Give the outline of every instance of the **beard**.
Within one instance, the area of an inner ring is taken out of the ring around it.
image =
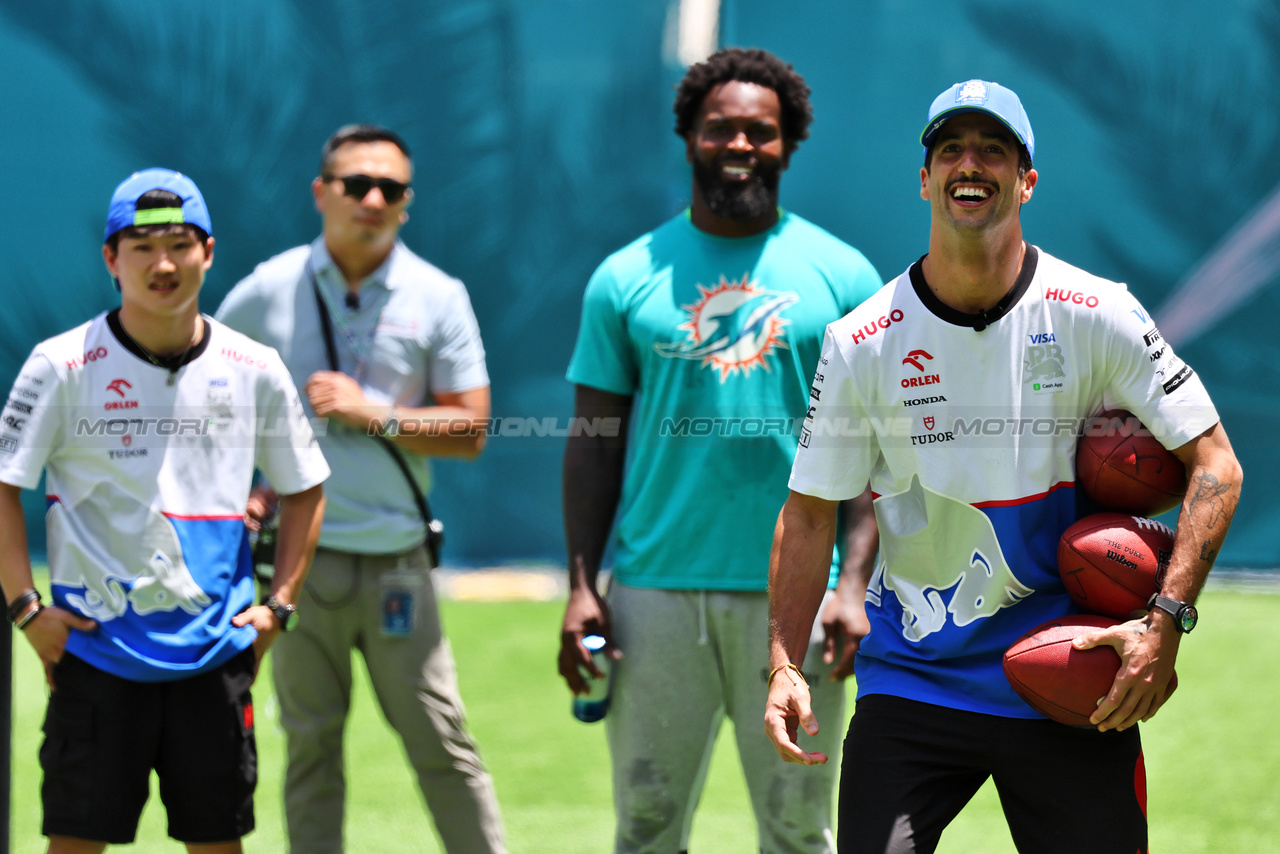
[[[779,164],[758,165],[748,180],[728,182],[721,177],[721,167],[725,159],[717,157],[708,164],[695,158],[693,165],[694,181],[709,209],[714,215],[737,222],[748,222],[762,217],[777,206],[778,190],[781,169]]]

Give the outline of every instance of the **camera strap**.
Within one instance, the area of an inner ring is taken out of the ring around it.
[[[443,524],[434,518],[426,498],[413,475],[402,452],[384,435],[371,436],[395,461],[411,491],[415,505],[424,524],[425,538],[424,543],[432,560],[433,567],[440,564],[440,549],[443,542]],[[323,296],[313,266],[308,258],[307,270],[316,301],[326,352],[327,360],[332,371],[340,372],[331,316]]]

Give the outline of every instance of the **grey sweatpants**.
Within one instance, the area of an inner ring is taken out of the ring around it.
[[[845,685],[826,680],[830,667],[822,663],[819,631],[811,644],[802,667],[812,689],[812,707],[821,728],[817,736],[800,735],[803,750],[826,752],[830,762],[819,767],[783,763],[763,729],[768,669],[768,601],[766,593],[652,590],[613,583],[608,594],[614,638],[624,657],[614,665],[611,706],[606,719],[612,763],[617,830],[614,850],[620,854],[669,854],[686,849],[693,813],[701,793],[716,736],[725,716],[733,720],[738,750],[756,820],[762,852],[833,852],[832,807],[844,731]]]
[[[295,630],[280,635],[273,647],[273,671],[288,746],[285,803],[291,854],[336,854],[343,850],[342,829],[345,791],[342,738],[352,692],[352,648],[363,654],[380,707],[402,741],[446,851],[452,854],[486,854],[506,851],[502,824],[491,779],[465,723],[450,646],[442,633],[428,558],[422,548],[400,555],[358,555],[319,548],[298,604],[299,622]],[[417,624],[407,636],[384,635],[384,575],[392,574],[399,606],[411,598]]]

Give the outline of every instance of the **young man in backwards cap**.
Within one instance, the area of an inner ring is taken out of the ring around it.
[[[993,777],[1017,850],[1039,854],[1131,854],[1147,850],[1144,765],[1137,726],[1168,700],[1179,640],[1196,625],[1193,603],[1222,544],[1240,494],[1241,471],[1205,387],[1160,337],[1150,317],[1124,286],[1089,275],[1023,241],[1019,212],[1037,184],[1032,128],[1017,94],[995,83],[972,80],[954,85],[934,100],[921,141],[926,151],[919,190],[933,212],[928,254],[865,303],[829,327],[811,399],[809,442],[801,441],[790,480],[792,492],[777,522],[771,571],[772,667],[778,669],[766,707],[765,726],[784,760],[808,765],[827,760],[796,745],[797,730],[817,731],[808,689],[795,671],[824,585],[837,503],[872,485],[883,560],[868,585],[866,610],[871,627],[857,656],[858,698],[844,753],[840,794],[840,852],[911,854],[934,851],[943,830],[988,777]],[[1019,698],[1002,673],[1002,653],[1030,628],[1075,612],[1055,565],[1057,539],[1075,520],[1075,425],[1107,408],[1132,411],[1185,465],[1189,483],[1162,592],[1145,616],[1079,637],[1076,648],[1112,645],[1122,660],[1116,679],[1085,729],[1048,721]],[[831,438],[823,423],[838,417],[872,426],[865,434]],[[909,435],[892,431],[890,412],[911,416]],[[998,438],[964,424],[1008,424]],[[1027,423],[1068,425],[1048,436]]]
[[[252,802],[257,767],[250,688],[260,659],[277,635],[297,622],[294,603],[315,546],[324,502],[321,483],[330,473],[278,354],[199,313],[198,294],[213,257],[210,217],[192,179],[167,169],[147,169],[122,182],[111,199],[102,256],[121,294],[121,306],[36,346],[12,387],[0,429],[0,575],[11,618],[43,661],[51,692],[41,748],[43,827],[51,852],[99,852],[111,843],[132,843],[155,769],[172,836],[202,854],[234,854],[254,824]],[[243,515],[255,466],[283,493],[275,576],[270,598],[257,606]],[[37,486],[42,469],[47,473],[47,532],[52,603],[46,606],[33,584],[19,491]]]

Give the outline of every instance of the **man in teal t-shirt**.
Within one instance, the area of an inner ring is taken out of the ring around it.
[[[716,733],[725,714],[733,718],[763,851],[833,851],[831,800],[838,763],[808,769],[781,763],[758,724],[767,693],[767,574],[774,523],[788,493],[788,479],[826,327],[880,288],[880,277],[860,253],[804,219],[777,208],[778,180],[812,120],[806,84],[791,67],[765,51],[728,49],[691,68],[680,86],[674,110],[694,174],[692,208],[606,259],[587,285],[580,332],[567,377],[577,386],[577,418],[617,418],[621,435],[595,429],[570,438],[563,467],[571,592],[562,632],[560,672],[575,694],[587,689],[581,671],[596,672],[581,638],[603,634],[615,659],[608,729],[618,821],[616,852],[683,852]],[[824,668],[820,649],[805,660],[816,706],[827,708],[828,720],[843,720],[844,685],[851,658],[834,659],[835,637]],[[836,586],[823,626],[843,636],[850,657],[866,625],[855,576]],[[848,514],[846,566],[871,561],[877,544],[868,501]],[[616,560],[607,605],[596,592],[596,577],[616,510]],[[835,724],[812,739],[811,749],[838,754],[841,727]]]

